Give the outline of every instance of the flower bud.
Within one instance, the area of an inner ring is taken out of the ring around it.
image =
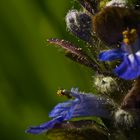
[[[81,39],[92,44],[93,42],[93,34],[91,17],[87,14],[83,12],[79,12],[76,10],[72,10],[68,12],[66,16],[66,22],[68,30],[72,32],[75,35]]]

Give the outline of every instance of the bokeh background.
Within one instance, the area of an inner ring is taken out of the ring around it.
[[[65,16],[68,11],[73,8],[77,7],[77,3],[73,0],[10,0],[8,1],[1,1],[0,6],[0,139],[3,140],[40,140],[45,139],[45,135],[34,135],[26,134],[25,131],[26,128],[31,125],[37,125],[46,121],[49,120],[48,115],[49,112],[57,103],[66,99],[62,97],[58,97],[56,94],[57,89],[60,88],[70,89],[72,87],[79,87],[80,90],[89,91],[91,90],[92,80],[91,76],[92,72],[87,68],[70,60],[64,56],[64,51],[53,46],[48,44],[46,41],[47,38],[55,37],[62,38],[73,41],[77,44],[82,44],[78,39],[74,37],[67,31],[65,23]]]

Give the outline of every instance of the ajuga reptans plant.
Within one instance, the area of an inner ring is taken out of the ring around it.
[[[71,90],[58,90],[57,94],[68,98],[68,101],[57,104],[50,113],[49,116],[51,120],[38,126],[32,126],[26,130],[27,133],[36,134],[46,133],[48,139],[61,140],[65,139],[68,140],[74,139],[83,140],[97,140],[101,139],[110,140],[135,140],[140,139],[139,130],[140,132],[140,58],[140,10],[139,6],[140,2],[137,0],[103,0],[99,1],[95,0],[77,0],[81,6],[80,10],[73,9],[68,12],[65,19],[68,30],[77,37],[85,42],[85,48],[77,46],[70,42],[63,39],[55,39],[57,38],[48,39],[48,43],[56,45],[66,50],[65,55],[74,61],[75,61],[90,68],[93,72],[94,86],[96,93],[87,93],[81,92],[76,88],[71,88]]]

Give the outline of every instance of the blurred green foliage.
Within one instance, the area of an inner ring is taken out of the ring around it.
[[[75,42],[78,40],[76,39],[66,31],[65,20],[64,18],[68,10],[72,8],[75,2],[72,0],[12,0],[8,1],[1,1],[0,8],[0,127],[0,140],[7,140],[11,139],[16,140],[40,140],[45,139],[44,135],[35,136],[33,135],[27,134],[24,132],[27,127],[31,125],[37,125],[46,121],[49,119],[48,116],[49,111],[53,108],[53,106],[64,99],[56,96],[56,90],[59,88],[64,88],[69,89],[72,87],[78,87],[82,90],[90,91],[92,89],[89,89],[92,83],[91,78],[92,72],[86,68],[82,66],[71,61],[64,56],[61,49],[56,48],[51,45],[47,44],[46,39],[53,37],[64,38],[68,40],[72,40]]]

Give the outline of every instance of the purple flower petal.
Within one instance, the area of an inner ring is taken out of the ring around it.
[[[65,116],[63,115],[67,114],[68,110],[70,110],[70,108],[72,105],[74,101],[72,100],[62,103],[60,103],[54,107],[54,109],[49,113],[49,117],[56,117],[60,115],[61,115]]]
[[[135,53],[137,54],[131,54],[125,57],[123,61],[120,65],[121,66],[119,66],[115,69],[115,73],[120,77],[127,80],[131,80],[137,78],[139,75],[140,77],[140,54],[139,56],[140,52]]]
[[[121,50],[123,49],[117,48],[119,49],[108,50],[100,53],[99,55],[99,59],[102,61],[110,61],[118,59],[122,59],[124,55],[124,51]]]
[[[113,104],[111,100],[105,98],[92,94],[79,93],[78,95],[79,95],[80,102],[74,105],[76,106],[73,108],[73,112],[72,116],[73,118],[76,117],[91,116],[95,116],[99,117],[108,118],[109,120],[110,116],[110,111],[107,107],[107,105],[113,106],[111,105]],[[76,94],[77,91],[72,90],[74,91],[72,93]]]
[[[62,116],[58,116],[58,117],[51,120],[38,126],[34,126],[29,128],[29,129],[26,130],[26,133],[36,134],[40,134],[47,131],[48,130],[52,128],[53,128],[54,125],[58,123],[61,123],[64,119]]]

